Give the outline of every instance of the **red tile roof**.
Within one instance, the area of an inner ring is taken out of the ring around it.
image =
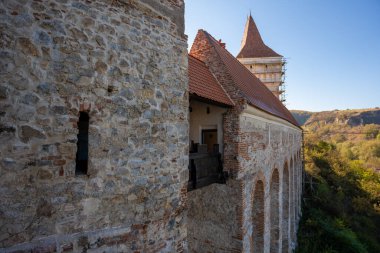
[[[248,103],[255,107],[273,115],[281,118],[299,127],[298,123],[287,109],[257,77],[255,76],[232,55],[224,48],[220,44],[218,41],[205,31],[199,29],[199,33],[203,33],[208,40],[208,44],[214,48],[216,53],[218,54],[222,62],[225,66],[235,85],[242,93],[245,98],[247,99]]]
[[[242,43],[241,50],[237,56],[237,58],[246,58],[267,57],[283,57],[278,54],[273,50],[264,44],[260,34],[256,25],[251,15],[250,15],[247,20],[243,37]]]
[[[233,106],[234,104],[222,87],[210,71],[206,64],[190,55],[189,54],[188,61],[189,90],[190,94],[195,95],[202,98],[216,102],[224,105]]]

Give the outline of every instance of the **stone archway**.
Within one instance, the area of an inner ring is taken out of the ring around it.
[[[280,236],[279,229],[279,173],[277,169],[274,169],[274,170],[272,174],[270,185],[270,252],[273,253],[278,253],[279,251],[279,234]]]
[[[296,183],[296,195],[297,193],[296,201],[297,199],[296,206],[296,213],[297,223],[299,219],[300,209],[300,187],[301,189],[300,181],[300,165],[299,152],[297,151],[296,155],[295,164],[296,176],[297,174]]]
[[[302,163],[301,150],[299,150],[298,153],[298,167],[299,179],[298,183],[299,187],[298,192],[298,201],[299,199],[298,205],[298,209],[299,219],[300,219],[302,204],[302,198],[303,182],[303,178]]]
[[[289,251],[289,199],[289,174],[288,165],[289,164],[285,163],[283,173],[282,194],[282,246],[282,252],[285,253]]]
[[[296,196],[295,189],[295,180],[294,163],[294,159],[292,158],[291,157],[289,169],[290,173],[290,237],[293,242],[295,239],[295,205],[296,207],[295,200],[295,194]]]
[[[253,197],[252,210],[252,222],[253,227],[252,242],[253,240],[252,252],[256,253],[260,253],[264,252],[264,228],[265,224],[264,220],[265,216],[264,203],[264,184],[262,180],[258,180],[255,185]]]
[[[294,207],[293,205],[294,210],[295,220],[297,223],[298,219],[298,192],[299,188],[298,181],[298,162],[297,155],[294,155],[293,163],[294,181]]]

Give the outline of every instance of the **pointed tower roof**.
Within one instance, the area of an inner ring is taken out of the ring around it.
[[[250,13],[248,17],[245,28],[241,45],[241,49],[236,58],[246,58],[267,57],[283,57],[277,53],[273,50],[264,44],[260,34],[256,25]]]

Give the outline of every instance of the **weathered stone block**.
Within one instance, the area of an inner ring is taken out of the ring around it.
[[[21,51],[25,54],[33,56],[38,56],[40,55],[39,51],[35,45],[32,42],[29,38],[20,38],[19,37],[18,42],[21,48]]]
[[[32,93],[26,93],[28,94],[24,95],[20,101],[22,103],[29,105],[34,105],[39,101],[39,97]]]
[[[8,87],[2,86],[0,88],[0,99],[6,99],[8,97],[9,91]]]
[[[27,142],[31,140],[33,138],[41,139],[45,139],[46,137],[43,133],[43,132],[39,130],[27,125],[22,125],[24,126],[21,126],[20,138],[23,142]]]

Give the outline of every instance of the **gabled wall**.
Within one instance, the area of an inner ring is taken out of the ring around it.
[[[235,100],[242,98],[242,94],[233,83],[232,77],[228,73],[227,69],[221,61],[220,57],[217,54],[214,47],[210,44],[209,39],[205,34],[205,31],[199,30],[193,43],[189,54],[198,59],[206,63],[206,64],[210,70],[224,89],[231,99],[235,102]]]
[[[147,0],[137,1],[119,0],[80,1],[68,0],[24,1],[9,0],[0,2],[0,109],[0,175],[1,198],[0,213],[0,252],[83,252],[87,250],[99,252],[182,252],[186,235],[185,218],[188,153],[187,39],[183,32],[184,4],[182,0],[170,1]],[[75,175],[78,130],[77,125],[80,110],[89,113],[89,161],[87,175]]]

